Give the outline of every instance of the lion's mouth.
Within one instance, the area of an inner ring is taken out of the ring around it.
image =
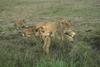
[[[71,36],[69,35],[66,35],[66,39],[67,37],[68,41],[73,42],[74,40],[75,39]]]

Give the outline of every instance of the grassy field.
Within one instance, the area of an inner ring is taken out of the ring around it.
[[[100,1],[98,0],[0,0],[0,67],[100,67]],[[29,24],[36,23],[36,22],[52,20],[56,21],[58,17],[63,17],[72,21],[75,26],[75,30],[77,34],[74,43],[70,43],[66,42],[67,41],[62,42],[58,40],[54,40],[50,49],[50,56],[43,54],[42,47],[41,49],[43,43],[38,39],[31,37],[33,38],[28,38],[22,37],[16,33],[16,32],[13,25],[15,20],[18,18],[25,19],[28,23]]]

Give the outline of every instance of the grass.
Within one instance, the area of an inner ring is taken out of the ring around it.
[[[100,8],[100,1],[98,0],[56,0],[0,0],[0,67],[100,67],[100,25]],[[50,56],[45,55],[42,50],[42,46],[43,42],[40,39],[32,37],[33,38],[28,38],[22,37],[16,33],[16,32],[13,26],[14,21],[18,18],[22,18],[26,19],[27,22],[28,20],[28,24],[36,23],[37,22],[51,20],[55,20],[59,17],[63,17],[62,16],[66,18],[71,20],[75,26],[75,30],[77,34],[75,39],[74,43],[69,43],[65,41],[61,42],[60,40],[54,39],[50,48]],[[77,20],[76,18],[80,16],[80,17],[82,17]]]

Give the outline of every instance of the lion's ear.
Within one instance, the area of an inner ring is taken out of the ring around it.
[[[68,22],[70,26],[74,26],[73,25],[71,20],[67,20],[67,22]]]

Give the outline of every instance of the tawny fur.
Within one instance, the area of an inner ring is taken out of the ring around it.
[[[41,22],[37,24],[36,25],[37,32],[36,32],[38,37],[39,35],[43,40],[44,42],[43,49],[48,55],[49,53],[49,49],[51,42],[51,38],[55,36],[56,33],[58,33],[63,41],[65,36],[67,37],[69,41],[74,41],[74,38],[73,38],[75,35],[75,33],[72,29],[73,26],[72,25],[70,22],[62,19],[58,22]]]

